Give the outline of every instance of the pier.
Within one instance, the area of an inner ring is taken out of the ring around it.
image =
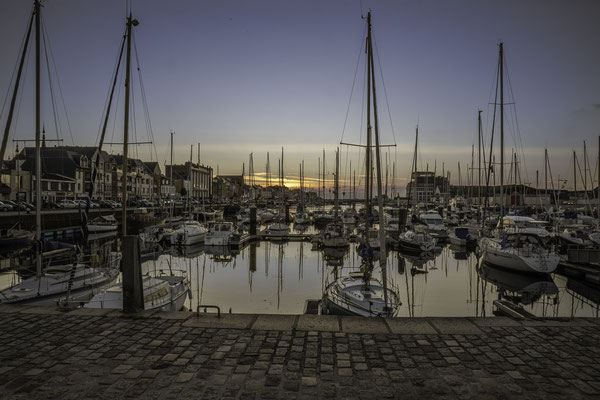
[[[117,311],[80,309],[64,313],[51,308],[2,306],[0,312],[1,365],[0,370],[0,397],[7,399],[71,399],[158,398],[173,399],[218,398],[256,399],[293,398],[391,398],[414,399],[430,398],[493,399],[591,398],[600,394],[600,332],[600,320],[586,318],[564,319],[530,319],[516,320],[504,317],[476,318],[367,318],[303,315],[224,314],[218,319],[215,314],[148,312],[127,315]]]

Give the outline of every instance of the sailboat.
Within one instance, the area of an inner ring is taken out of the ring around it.
[[[304,159],[300,165],[300,184],[299,203],[293,220],[294,224],[294,229],[298,230],[302,230],[306,229],[308,224],[310,223],[310,219],[308,215],[305,210],[304,179]]]
[[[383,284],[372,275],[374,264],[374,252],[367,239],[361,246],[361,270],[338,278],[326,287],[322,302],[322,309],[331,314],[344,314],[369,317],[390,317],[396,315],[400,302],[396,292],[387,288],[386,271],[385,229],[379,229],[380,258],[379,263],[381,270]],[[371,93],[375,126],[375,145],[379,220],[383,223],[383,206],[381,168],[379,145],[379,126],[378,122],[372,37],[371,14],[370,11],[367,16],[368,33],[367,38],[367,78],[368,82],[367,99],[367,132],[366,165],[367,177],[371,168]],[[372,206],[369,194],[369,179],[367,178],[366,189],[367,230],[370,229],[370,217]]]
[[[147,274],[142,277],[142,285],[144,310],[154,310],[175,311],[182,308],[186,298],[191,295],[190,284],[183,270],[179,275],[175,275],[175,271],[169,268],[169,275],[159,271],[154,276]],[[132,28],[139,24],[129,13],[126,24],[126,34],[124,35],[113,83],[113,88],[118,79],[119,68],[124,48],[127,42],[125,109],[123,172],[122,176],[123,208],[122,226],[124,237],[126,233],[127,169],[128,129],[130,85],[130,69]],[[119,309],[123,308],[123,284],[119,283],[95,295],[85,307],[90,308],[104,308]],[[190,239],[189,231],[184,231],[183,239],[179,240],[179,244],[190,244],[195,243]],[[110,101],[107,113],[106,122],[110,109]],[[101,145],[105,133],[101,137]],[[204,228],[203,236],[207,232]]]
[[[274,220],[262,233],[266,235],[266,237],[272,240],[286,240],[289,233],[290,229],[288,225],[285,220],[285,213],[284,204],[285,200],[284,189],[283,154],[283,146],[282,149],[282,155],[280,173],[281,199],[280,207],[280,211],[277,216]]]
[[[66,296],[68,301],[83,301],[88,300],[101,288],[107,286],[116,280],[119,273],[120,254],[114,252],[110,254],[104,268],[90,266],[84,263],[76,261],[72,264],[49,266],[42,273],[42,255],[40,250],[36,250],[36,275],[8,288],[0,291],[0,303],[27,303],[41,305],[55,305],[58,301]],[[41,5],[39,0],[35,0],[21,59],[17,81],[14,89],[13,102],[16,97],[18,89],[20,75],[25,57],[29,40],[33,27],[35,26],[37,43],[35,55],[36,61],[36,136],[35,140],[36,178],[35,182],[36,202],[36,240],[41,241],[41,171],[40,108],[40,71],[41,57],[40,53],[41,17]],[[2,157],[3,156],[12,117],[11,111],[0,151]],[[86,234],[87,222],[84,217],[84,235]],[[87,209],[89,211],[89,197]]]
[[[334,195],[334,214],[333,221],[327,225],[321,233],[320,244],[324,247],[348,247],[348,241],[346,236],[345,227],[340,216],[339,197],[338,193],[339,189],[339,150],[336,150],[336,169]]]
[[[178,245],[189,246],[201,243],[203,243],[208,232],[208,229],[197,221],[193,220],[185,220],[178,229],[175,229],[172,233],[170,237],[172,245]],[[193,144],[190,159],[189,178],[192,183],[192,173],[193,151]],[[188,208],[190,202],[191,192],[191,186],[188,195]]]
[[[505,204],[504,181],[504,113],[503,66],[504,62],[503,55],[503,43],[499,43],[499,60],[498,69],[499,81],[497,89],[500,93],[500,144],[501,148],[500,161],[501,217],[498,226],[496,237],[492,238],[484,237],[480,239],[479,246],[481,250],[481,261],[494,266],[521,272],[542,274],[551,273],[556,269],[560,260],[559,256],[544,244],[536,234],[516,229],[512,230],[504,229],[504,210]],[[489,185],[489,173],[488,175],[488,187]]]

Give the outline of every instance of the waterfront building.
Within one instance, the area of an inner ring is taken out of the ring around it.
[[[422,202],[426,202],[433,201],[435,198],[444,197],[448,191],[449,187],[448,179],[446,177],[436,176],[434,172],[424,171],[417,171],[412,173],[411,179],[406,188],[407,195],[410,193],[412,205]],[[448,200],[444,198],[443,200]]]
[[[211,198],[213,191],[212,185],[213,177],[213,171],[211,167],[188,162],[182,165],[167,165],[165,173],[167,177],[171,177],[171,169],[175,188],[176,197],[187,197],[188,195],[193,199],[199,200]]]

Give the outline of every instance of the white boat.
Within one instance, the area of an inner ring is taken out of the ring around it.
[[[238,237],[239,235],[234,224],[230,222],[219,222],[212,225],[209,230],[205,237],[204,242],[205,246],[228,246],[237,234]]]
[[[0,304],[9,304],[13,303],[42,305],[43,306],[55,306],[58,301],[69,295],[69,301],[79,302],[88,300],[101,289],[111,284],[119,276],[119,262],[122,258],[120,253],[112,252],[105,267],[90,267],[82,263],[48,266],[40,277],[35,276],[27,279],[15,285],[0,291]]]
[[[271,210],[267,209],[259,209],[261,210],[257,210],[257,218],[260,217],[260,220],[266,223],[272,221],[275,216],[275,215]]]
[[[539,237],[531,234],[506,234],[504,239],[490,238],[482,238],[479,243],[480,248],[482,253],[481,260],[490,265],[516,271],[530,273],[552,273],[557,267],[560,259],[559,256],[544,246]]]
[[[327,225],[321,234],[320,243],[324,247],[348,247],[348,241],[345,234],[345,226],[341,223],[332,223]]]
[[[284,240],[289,235],[290,229],[288,225],[284,223],[280,222],[276,222],[269,225],[263,232],[268,238],[275,240]]]
[[[153,277],[145,274],[142,278],[144,305],[144,310],[178,311],[182,309],[186,298],[191,298],[190,284],[185,275],[180,276],[168,275],[158,275]],[[119,283],[95,295],[84,307],[89,308],[112,309],[123,309],[123,292],[122,283]]]
[[[294,215],[294,220],[293,218],[294,225],[307,225],[310,223],[310,219],[306,213],[304,212],[299,212]]]
[[[353,225],[357,223],[358,219],[358,214],[354,208],[348,208],[342,212],[342,220],[344,224]]]
[[[196,221],[187,221],[181,225],[178,229],[174,230],[171,236],[171,245],[181,245],[188,246],[204,242],[208,229],[200,224]]]
[[[520,216],[505,216],[502,220],[503,230],[508,234],[522,233],[535,235],[543,239],[550,237],[550,232],[544,228],[547,223],[548,222],[536,220],[530,217]],[[498,222],[497,230],[501,228],[500,222]]]
[[[415,230],[409,230],[402,233],[398,236],[398,240],[400,248],[402,251],[415,253],[430,252],[434,250],[435,244],[435,239],[424,230],[423,228],[415,227]]]
[[[378,211],[377,216],[382,232],[370,225],[376,217],[370,213],[373,204],[370,195],[370,184],[373,180],[365,179],[365,208],[370,219],[365,219],[367,229],[363,231],[364,235],[363,242],[360,247],[361,271],[337,278],[327,286],[323,294],[322,306],[325,312],[332,314],[344,314],[368,317],[390,317],[396,314],[400,303],[397,293],[393,290],[388,289],[386,275],[386,242],[383,234],[385,227],[381,178],[378,119],[375,106],[373,107],[375,126],[375,156],[378,166],[374,169],[371,157],[365,157],[365,170],[370,177],[370,172],[377,172],[377,189]],[[367,71],[375,71],[373,54],[372,37],[371,13],[367,13],[367,30],[366,45]],[[382,282],[372,277],[375,257],[379,258]],[[336,205],[338,200],[339,154],[339,149],[336,153],[336,184],[334,192]],[[367,127],[367,145],[365,153],[369,155],[372,151],[370,146],[372,130],[369,121]],[[367,110],[371,110],[371,102],[376,105],[375,90],[371,91],[369,84]],[[374,75],[367,78],[373,79],[373,88],[375,84]],[[375,256],[375,250],[380,250],[379,254]],[[335,212],[335,217],[339,217],[339,212]]]
[[[449,234],[449,240],[450,244],[461,247],[465,247],[477,244],[477,239],[471,235],[469,229],[466,227],[456,227],[453,232]]]
[[[426,225],[426,231],[434,237],[437,238],[447,238],[448,234],[446,226],[444,225],[442,217],[438,213],[434,211],[427,211],[419,215],[419,219]]]
[[[104,216],[100,216],[90,221],[87,226],[89,234],[112,232],[116,232],[118,228],[118,223],[113,215],[106,215]]]
[[[338,315],[355,315],[369,317],[391,317],[395,315],[398,309],[400,303],[396,293],[391,290],[387,290],[387,302],[385,301],[384,292],[384,288],[380,282],[375,278],[371,278],[365,283],[363,273],[355,272],[347,276],[341,277],[331,283],[326,289],[325,295],[323,299],[323,305],[326,309],[326,313]]]

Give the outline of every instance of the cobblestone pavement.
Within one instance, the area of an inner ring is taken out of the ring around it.
[[[0,399],[117,399],[124,398],[161,399],[236,398],[240,399],[311,398],[394,398],[565,399],[594,397],[600,395],[600,322],[592,319],[516,321],[504,318],[442,318],[367,320],[355,318],[288,316],[224,316],[220,320],[211,315],[196,316],[191,313],[147,313],[126,317],[115,311],[107,312],[78,310],[64,313],[49,309],[0,306]]]

